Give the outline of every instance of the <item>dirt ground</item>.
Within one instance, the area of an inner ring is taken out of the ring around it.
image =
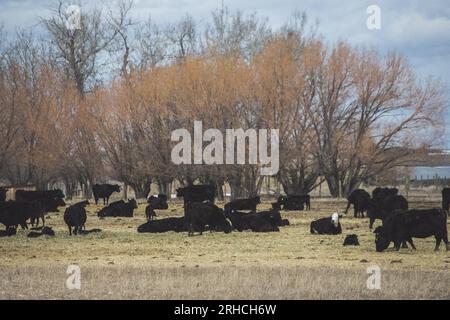
[[[27,231],[20,231],[16,237],[0,238],[0,299],[230,299],[427,299],[450,299],[450,252],[446,252],[442,244],[440,252],[434,252],[434,237],[415,240],[417,251],[406,249],[396,252],[391,250],[381,253],[375,252],[374,236],[368,228],[368,219],[354,219],[349,214],[341,220],[344,234],[335,236],[310,235],[308,226],[312,220],[330,215],[335,211],[343,211],[346,205],[344,201],[313,198],[311,210],[298,212],[282,212],[282,217],[290,219],[291,225],[276,233],[234,232],[230,234],[208,232],[201,236],[188,237],[186,233],[138,234],[136,228],[145,221],[144,212],[145,204],[140,205],[133,218],[113,218],[99,219],[95,214],[102,206],[90,205],[86,229],[100,228],[103,232],[80,236],[70,236],[63,220],[63,212],[49,215],[45,221],[57,232],[55,237],[26,238]],[[69,265],[78,265],[81,273],[81,289],[69,290],[65,284],[69,276],[66,271]],[[374,266],[380,267],[380,289],[371,290],[367,288],[368,269]],[[158,218],[182,216],[182,202],[172,201],[166,211],[158,211]],[[410,199],[410,208],[427,208],[439,206],[438,199]],[[342,245],[346,234],[358,234],[360,246],[346,247]],[[268,200],[257,208],[262,210],[270,206]]]

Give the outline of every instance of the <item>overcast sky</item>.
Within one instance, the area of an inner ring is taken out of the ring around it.
[[[271,25],[278,26],[288,19],[295,9],[306,11],[311,20],[319,20],[319,31],[328,41],[346,40],[353,44],[375,47],[384,52],[394,50],[406,56],[421,77],[431,76],[441,79],[446,86],[446,95],[450,100],[450,2],[446,0],[388,0],[382,1],[366,0],[224,0],[224,4],[232,11],[239,9],[246,13],[257,13],[268,18]],[[209,20],[211,11],[220,8],[223,0],[135,0],[134,16],[142,20],[151,15],[154,20],[161,23],[175,22],[188,13],[203,25]],[[30,28],[38,30],[38,18],[50,15],[49,9],[55,2],[51,0],[0,0],[0,21],[9,33],[13,33],[16,27]],[[369,30],[365,24],[368,17],[366,10],[369,5],[378,5],[381,10],[381,30]],[[97,1],[109,4],[115,1]],[[450,113],[447,109],[447,119],[450,119]],[[450,147],[450,139],[448,139],[447,147]],[[84,1],[89,4],[95,1]],[[80,1],[74,0],[75,5]]]

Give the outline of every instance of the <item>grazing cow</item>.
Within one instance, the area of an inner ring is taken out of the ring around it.
[[[354,246],[358,246],[360,245],[358,240],[358,236],[355,234],[349,234],[351,235],[347,235],[344,240],[343,246],[348,246],[352,245]]]
[[[447,226],[447,214],[443,209],[416,209],[400,212],[394,212],[383,222],[383,226],[378,227],[374,232],[376,236],[375,241],[377,252],[381,252],[388,248],[391,241],[394,242],[394,247],[397,252],[400,248],[400,244],[406,240],[411,246],[415,250],[412,238],[424,238],[434,236],[436,240],[435,251],[439,249],[441,241],[445,242],[447,252],[449,250]]]
[[[246,199],[236,199],[226,204],[225,203],[224,209],[225,213],[230,213],[236,210],[249,210],[253,212],[256,212],[257,205],[261,203],[260,198],[259,196],[255,196],[257,197]]]
[[[199,202],[208,201],[214,204],[216,190],[215,186],[211,185],[193,185],[188,187],[180,188],[176,189],[177,193],[177,197],[183,197],[185,209],[187,203],[194,202]]]
[[[121,190],[120,186],[116,184],[115,185],[107,184],[94,184],[92,188],[93,194],[95,200],[95,204],[97,205],[99,199],[103,199],[103,201],[104,205],[108,205],[110,196],[113,194],[111,193],[118,192],[118,194]]]
[[[222,231],[226,233],[230,233],[232,231],[232,227],[230,223],[226,218],[222,209],[218,207],[214,204],[210,202],[207,201],[203,202],[191,202],[187,203],[187,207],[185,209],[185,221],[188,228],[188,235],[190,236],[194,234],[194,232],[200,232],[200,235],[205,231],[205,227],[208,226],[210,231]]]
[[[442,209],[447,211],[448,212],[449,212],[450,206],[450,188],[444,188],[442,191]]]
[[[310,195],[306,194],[307,195],[295,195],[279,196],[277,202],[273,203],[272,204],[272,208],[281,210],[282,209],[286,211],[293,211],[304,210],[306,207],[306,210],[310,210]]]
[[[351,204],[354,208],[354,217],[356,218],[360,217],[364,217],[364,213],[368,208],[369,203],[370,199],[370,194],[364,190],[362,189],[358,189],[354,190],[349,194],[347,198],[348,202],[345,212],[346,215]]]
[[[36,238],[42,236],[42,235],[55,236],[55,233],[52,228],[48,227],[43,227],[41,231],[40,232],[32,231],[26,236],[29,238]]]
[[[1,187],[0,188],[0,202],[5,202],[6,200],[6,194],[8,190],[8,189]]]
[[[101,218],[106,217],[133,217],[134,208],[135,209],[137,209],[137,204],[135,199],[130,199],[126,204],[125,202],[121,200],[116,202],[111,203],[110,205],[100,210],[97,215]]]
[[[66,209],[64,215],[64,220],[67,225],[69,229],[69,235],[72,235],[72,226],[73,228],[73,233],[76,235],[85,228],[85,224],[87,219],[86,209],[84,208],[90,203],[87,201],[83,201],[75,204],[67,208]]]
[[[137,230],[140,233],[162,233],[172,231],[176,232],[180,232],[189,231],[186,227],[184,217],[173,217],[157,220],[149,221],[144,224],[139,226]]]
[[[234,211],[226,215],[232,223],[233,228],[240,232],[246,230],[250,230],[253,232],[278,232],[279,230],[277,224],[273,215],[267,213],[246,213]]]
[[[395,211],[400,210],[404,210],[402,211],[408,210],[408,204],[407,199],[400,195],[391,195],[383,198],[373,199],[370,200],[367,212],[370,220],[369,228],[372,229],[374,221],[377,219],[384,221],[387,217]]]
[[[341,234],[342,232],[341,223],[340,225],[339,219],[343,215],[335,212],[331,215],[331,219],[330,217],[326,218],[322,218],[311,222],[310,229],[311,234],[323,234],[334,235]]]
[[[156,215],[155,209],[159,209],[164,210],[168,209],[167,198],[167,196],[163,194],[159,194],[156,198],[156,196],[150,196],[147,200],[148,204],[145,209],[145,213],[148,221],[153,219]]]
[[[31,219],[33,221],[42,218],[43,222],[44,222],[43,212],[39,202],[25,201],[9,201],[0,203],[0,223],[4,224],[7,228],[13,226],[17,228],[18,224],[24,229],[28,229],[27,219]]]

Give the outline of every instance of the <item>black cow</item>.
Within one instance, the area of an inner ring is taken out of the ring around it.
[[[0,188],[0,202],[5,202],[6,200],[6,194],[8,190],[8,189],[1,187]]]
[[[205,231],[205,227],[208,226],[210,231],[222,231],[226,233],[230,233],[232,231],[232,227],[230,223],[226,218],[222,209],[218,207],[214,204],[210,202],[206,201],[204,202],[193,202],[187,203],[185,210],[185,221],[188,228],[188,235],[190,236],[194,234],[194,232],[200,232],[201,235]]]
[[[305,209],[306,207],[306,210],[310,210],[310,195],[306,194],[307,195],[295,195],[279,196],[276,203],[272,203],[273,210],[274,209],[282,210],[281,209],[288,211],[300,211]]]
[[[136,200],[132,199],[125,203],[125,202],[121,200],[116,202],[111,203],[110,205],[102,209],[98,212],[98,217],[102,218],[105,217],[133,217],[134,208],[135,209],[137,209],[137,205]]]
[[[331,217],[323,218],[311,222],[310,227],[310,233],[313,234],[323,234],[334,235],[341,234],[342,232],[341,223],[340,225],[339,218],[343,216],[342,215],[337,213],[332,213]]]
[[[398,193],[398,189],[396,188],[380,187],[376,187],[372,192],[372,198],[375,199],[380,199],[385,198],[391,196],[396,196]]]
[[[358,236],[355,234],[349,234],[351,235],[347,235],[344,240],[343,246],[348,246],[352,245],[354,246],[358,246],[360,245],[358,240]]]
[[[253,232],[278,232],[279,230],[274,215],[267,212],[262,213],[246,213],[234,211],[226,215],[230,220],[232,224],[233,228],[241,232],[245,230],[250,230]]]
[[[35,201],[10,201],[12,200],[0,203],[0,223],[4,224],[8,228],[13,226],[17,228],[18,224],[24,229],[28,229],[27,220],[31,219],[32,221],[40,218],[44,221],[43,212],[39,202]]]
[[[139,226],[137,230],[140,233],[162,233],[172,231],[176,232],[180,232],[189,231],[186,227],[185,221],[184,217],[173,217],[157,220],[149,221],[144,224]]]
[[[373,199],[370,200],[367,212],[370,220],[369,228],[372,229],[374,221],[377,219],[384,221],[387,217],[395,211],[400,210],[404,211],[408,210],[408,201],[403,196],[399,195],[391,195],[383,198]]]
[[[103,199],[104,205],[108,205],[110,196],[113,194],[111,193],[118,192],[118,194],[121,190],[120,186],[116,184],[115,185],[107,184],[94,184],[92,188],[93,194],[95,200],[95,204],[97,205],[99,199]]]
[[[367,211],[369,204],[370,198],[370,194],[366,191],[362,189],[358,189],[354,190],[349,194],[347,198],[348,202],[345,212],[346,215],[351,204],[354,208],[354,217],[356,218],[360,217],[364,217],[364,212]]]
[[[90,203],[87,201],[83,201],[75,204],[67,208],[66,209],[64,215],[64,220],[67,225],[69,229],[69,235],[72,235],[72,226],[73,228],[73,233],[76,235],[85,228],[85,224],[87,219],[86,209],[84,208]]]
[[[214,204],[216,190],[215,186],[211,185],[193,185],[188,187],[180,188],[176,189],[177,193],[177,197],[183,197],[185,208],[187,203],[194,202],[199,202],[208,201]]]
[[[377,252],[381,252],[388,248],[391,241],[393,241],[395,250],[399,251],[401,243],[405,241],[409,242],[413,249],[416,249],[411,238],[424,238],[434,236],[436,240],[435,251],[439,249],[441,241],[445,242],[447,252],[449,250],[447,226],[447,214],[443,209],[416,209],[400,212],[394,212],[384,221],[383,226],[378,227],[374,232],[376,234],[375,243]]]
[[[450,206],[450,188],[443,188],[442,193],[442,209],[447,211],[448,212],[449,212]]]
[[[42,209],[44,213],[59,212],[58,207],[67,206],[63,199],[65,197],[63,192],[59,189],[54,190],[39,191],[17,190],[15,194],[16,201],[27,201],[32,202],[36,201],[39,202]],[[36,219],[32,219],[32,224],[37,223]]]
[[[259,196],[255,196],[257,197],[246,199],[236,199],[226,204],[225,203],[224,209],[225,213],[230,213],[236,210],[249,210],[253,212],[256,212],[257,205],[261,203],[260,198]]]
[[[155,218],[156,216],[155,209],[165,210],[168,209],[167,198],[167,196],[163,194],[159,194],[156,198],[156,196],[150,196],[147,200],[148,204],[145,209],[145,213],[147,218],[147,220],[152,220],[154,216]]]

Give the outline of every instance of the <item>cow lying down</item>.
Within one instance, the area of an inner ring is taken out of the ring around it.
[[[311,234],[323,234],[334,235],[341,234],[342,232],[341,223],[340,225],[339,219],[343,215],[336,212],[331,215],[331,217],[326,218],[322,218],[311,222],[310,229]]]
[[[184,217],[172,217],[168,218],[156,220],[152,220],[138,227],[137,231],[140,233],[162,233],[171,231],[178,232],[182,232],[187,231],[187,226],[186,228]]]

